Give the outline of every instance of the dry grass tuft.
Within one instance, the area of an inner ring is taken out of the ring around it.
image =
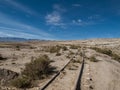
[[[119,62],[120,62],[120,56],[112,52],[113,51],[105,48],[103,49],[95,47],[90,48],[100,53],[102,53],[112,57],[113,59]]]
[[[32,81],[37,80],[43,79],[44,78],[48,76],[49,74],[50,76],[51,71],[50,60],[48,56],[46,55],[42,55],[44,56],[40,56],[40,57],[36,59],[31,61],[31,62],[26,64],[25,67],[25,69],[21,72],[21,76],[20,76],[14,80],[12,81],[12,85],[18,88],[22,88],[31,87],[32,85]]]

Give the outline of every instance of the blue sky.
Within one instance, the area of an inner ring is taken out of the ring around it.
[[[35,39],[57,40],[76,40],[80,39],[101,38],[120,38],[120,0],[0,0],[0,37],[15,37]]]

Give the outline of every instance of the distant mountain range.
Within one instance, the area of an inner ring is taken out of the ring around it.
[[[23,38],[11,37],[0,37],[0,42],[17,42],[28,41],[39,40],[37,39],[27,39]]]

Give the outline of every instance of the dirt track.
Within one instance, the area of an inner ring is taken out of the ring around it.
[[[82,90],[120,90],[120,63],[116,61],[111,59],[112,58],[103,54],[98,54],[100,55],[95,57],[99,60],[98,62],[94,62],[86,61],[85,68],[84,67],[84,72],[82,80]],[[87,54],[90,54],[90,52],[87,52]],[[94,53],[93,51],[92,55]]]

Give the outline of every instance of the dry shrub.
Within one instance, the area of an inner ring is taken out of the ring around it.
[[[44,47],[44,49],[43,50],[47,52],[54,53],[59,52],[61,48],[61,46],[57,45],[55,46],[48,46]]]
[[[80,46],[74,45],[70,45],[70,49],[76,49],[80,48]]]
[[[55,53],[60,51],[61,47],[57,45],[50,48],[50,53]]]
[[[20,76],[14,80],[12,81],[12,85],[18,88],[26,88],[31,87],[32,83],[32,81],[37,80],[43,79],[44,78],[49,75],[51,67],[50,64],[50,60],[48,56],[46,55],[42,55],[44,56],[40,56],[40,57],[36,59],[31,61],[31,62],[26,64],[25,67],[25,69],[21,72],[21,76]]]
[[[44,56],[41,56],[35,60],[33,60],[29,63],[26,64],[25,68],[22,72],[22,76],[23,75],[27,76],[34,80],[39,79],[41,79],[48,74],[50,66],[50,60],[48,56],[46,55],[42,55]]]
[[[69,49],[65,46],[62,46],[62,50],[65,51]]]
[[[98,62],[98,61],[93,55],[91,58],[90,56],[90,61],[93,62]]]
[[[103,49],[95,47],[90,48],[100,53],[102,53],[107,55],[112,56],[112,51],[108,49],[105,48]]]
[[[114,53],[110,50],[105,48],[103,49],[95,47],[90,48],[97,51],[97,52],[105,54],[112,57],[113,59],[119,62],[120,62],[120,56]]]
[[[61,53],[57,52],[56,55],[57,56],[61,56]]]
[[[0,53],[0,60],[6,60],[8,58],[3,57]]]
[[[32,83],[30,78],[23,76],[21,77],[19,77],[15,79],[12,81],[11,82],[12,85],[18,88],[26,88],[31,87]]]

